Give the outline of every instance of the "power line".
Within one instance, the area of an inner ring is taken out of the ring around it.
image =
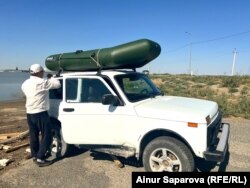
[[[212,42],[219,40],[222,40],[238,36],[250,33],[250,31],[244,31],[246,32],[237,33],[226,36],[220,37],[213,39],[206,40],[202,41],[195,42],[192,44],[198,44]]]
[[[174,52],[187,47],[191,45],[192,43],[192,45],[196,45],[204,43],[214,42],[215,41],[222,40],[235,37],[242,35],[249,34],[250,32],[250,30],[248,31],[238,33],[232,34],[225,36],[212,39],[209,39],[201,41],[193,42],[190,44],[191,43],[187,44],[186,44],[180,47],[170,50],[169,49],[166,53]]]

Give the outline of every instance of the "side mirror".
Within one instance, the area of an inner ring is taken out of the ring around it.
[[[118,97],[111,94],[105,94],[102,98],[102,104],[105,105],[111,105],[116,106],[120,105],[120,102]]]

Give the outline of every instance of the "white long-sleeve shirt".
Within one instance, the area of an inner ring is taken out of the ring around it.
[[[26,111],[28,114],[32,114],[41,112],[46,111],[49,109],[49,99],[48,97],[49,89],[56,89],[61,87],[60,81],[54,78],[46,79],[45,79],[34,76],[30,76],[30,78],[25,81],[24,82],[21,87],[26,97]]]

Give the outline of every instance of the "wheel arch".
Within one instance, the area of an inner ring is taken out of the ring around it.
[[[73,147],[73,145],[66,143],[63,138],[61,127],[61,122],[57,119],[53,117],[50,117],[52,133],[52,137],[51,152],[52,156],[55,156],[57,158],[61,158],[67,156],[71,151]],[[57,150],[53,150],[54,147]],[[55,139],[55,144],[54,141],[54,137]]]
[[[137,157],[138,160],[142,159],[142,155],[144,151],[144,150],[148,143],[155,139],[155,138],[163,136],[167,136],[172,137],[177,139],[186,145],[190,150],[193,155],[194,155],[194,152],[192,148],[188,142],[187,142],[185,138],[184,138],[180,135],[177,133],[167,129],[154,129],[156,130],[152,130],[143,136],[140,143],[139,151],[139,155]]]

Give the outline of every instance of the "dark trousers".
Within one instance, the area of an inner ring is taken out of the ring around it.
[[[51,130],[50,119],[48,115],[47,111],[43,111],[45,112],[42,112],[34,114],[27,114],[27,120],[29,128],[30,134],[30,143],[31,153],[32,157],[35,157],[40,159],[44,159],[45,157],[46,152],[50,149],[51,142],[52,142]],[[39,138],[39,134],[41,131],[41,141]]]

